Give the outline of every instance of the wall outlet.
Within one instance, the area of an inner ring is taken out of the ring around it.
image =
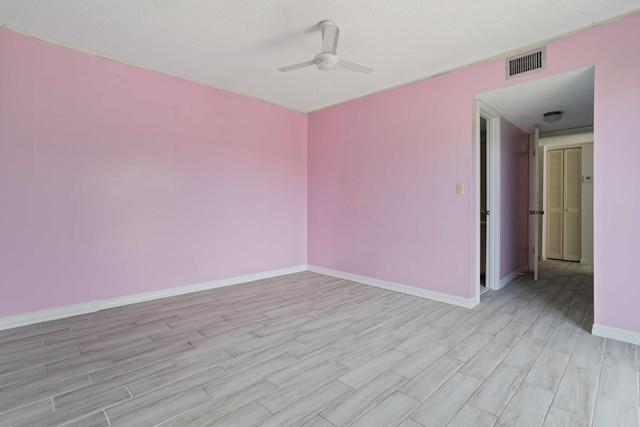
[[[464,183],[462,182],[457,182],[456,185],[456,194],[459,195],[463,195],[464,193]]]

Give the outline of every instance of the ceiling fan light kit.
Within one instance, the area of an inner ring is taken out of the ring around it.
[[[305,67],[315,65],[319,70],[326,71],[332,71],[339,67],[366,74],[371,73],[373,69],[347,61],[339,59],[337,55],[337,48],[340,32],[339,27],[329,20],[323,20],[319,25],[322,36],[322,52],[316,55],[312,60],[280,68],[279,71],[286,72]]]

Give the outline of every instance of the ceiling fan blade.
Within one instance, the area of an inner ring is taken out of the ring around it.
[[[309,60],[311,61],[308,61],[292,65],[280,68],[278,70],[282,72],[286,72],[305,67],[316,64],[313,60]]]
[[[338,66],[354,71],[363,73],[367,74],[372,73],[373,69],[357,64],[347,61],[340,59],[338,63]]]
[[[322,35],[323,41],[322,50],[323,54],[328,52],[333,54],[337,54],[337,48],[339,36],[339,30],[338,26],[328,21],[324,21],[321,25]]]

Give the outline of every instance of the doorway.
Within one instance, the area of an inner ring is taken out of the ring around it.
[[[480,290],[480,294],[484,293],[487,289],[486,285],[487,233],[487,217],[486,213],[487,207],[487,136],[487,120],[480,116],[480,205]]]
[[[476,95],[475,97],[481,105],[487,105],[504,115],[504,119],[532,136],[538,128],[543,139],[547,136],[555,136],[560,133],[569,134],[593,125],[594,67],[589,67],[519,84]],[[545,257],[544,246],[540,249],[540,243],[544,244],[544,235],[541,239],[530,236],[524,249],[531,258],[524,268],[532,269],[532,258]],[[487,133],[487,192],[489,211],[493,214],[491,207],[491,172],[493,168],[491,164],[491,154],[490,135]],[[488,283],[491,260],[491,214],[487,222],[487,281]],[[550,111],[564,111],[560,121],[552,122],[544,120],[544,114]],[[481,210],[480,182],[480,147],[478,147],[478,196],[477,207]],[[535,170],[539,179],[529,179],[529,185],[542,182],[541,170],[530,165],[529,172]],[[530,155],[539,159],[539,165],[544,164],[544,156],[536,156],[537,142],[532,147]],[[540,220],[545,221],[544,208],[538,205],[528,208],[540,213]],[[513,274],[507,273],[503,280],[498,279],[498,290],[502,282],[506,284],[517,272]],[[544,204],[544,191],[540,186],[540,204]],[[581,261],[587,261],[593,257],[583,255]],[[478,226],[478,247],[480,247],[480,226]],[[545,229],[543,224],[536,236]],[[480,264],[481,250],[479,249],[478,264]],[[583,224],[582,229],[590,226]],[[496,224],[500,228],[500,221]],[[508,231],[505,236],[509,236]]]
[[[479,294],[488,289],[500,289],[500,208],[500,114],[496,111],[482,103],[478,102],[477,142],[476,146],[477,162],[477,211],[478,217],[477,228],[478,266],[476,278]]]
[[[594,139],[593,126],[561,132],[553,132],[541,134],[540,142],[543,164],[541,168],[542,185],[544,197],[542,209],[548,213],[542,217],[541,250],[542,259],[555,259],[571,261],[589,265],[594,263],[593,211],[594,193],[593,167],[594,163]],[[564,177],[567,167],[566,162],[573,163],[567,166],[573,169],[573,178],[567,177],[571,181],[565,184],[573,188],[565,189]],[[552,174],[564,176],[559,186],[553,184],[549,179]],[[573,153],[573,161],[566,158],[567,153]],[[566,201],[566,196],[569,191],[574,194]],[[555,200],[548,200],[552,195]]]

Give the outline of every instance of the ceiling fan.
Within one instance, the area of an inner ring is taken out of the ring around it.
[[[318,69],[325,71],[331,71],[339,67],[366,74],[371,73],[373,69],[338,58],[337,53],[337,48],[340,30],[338,26],[329,20],[325,20],[319,23],[322,36],[322,52],[318,54],[311,60],[296,64],[280,68],[279,71],[286,72],[313,65],[316,65]]]

